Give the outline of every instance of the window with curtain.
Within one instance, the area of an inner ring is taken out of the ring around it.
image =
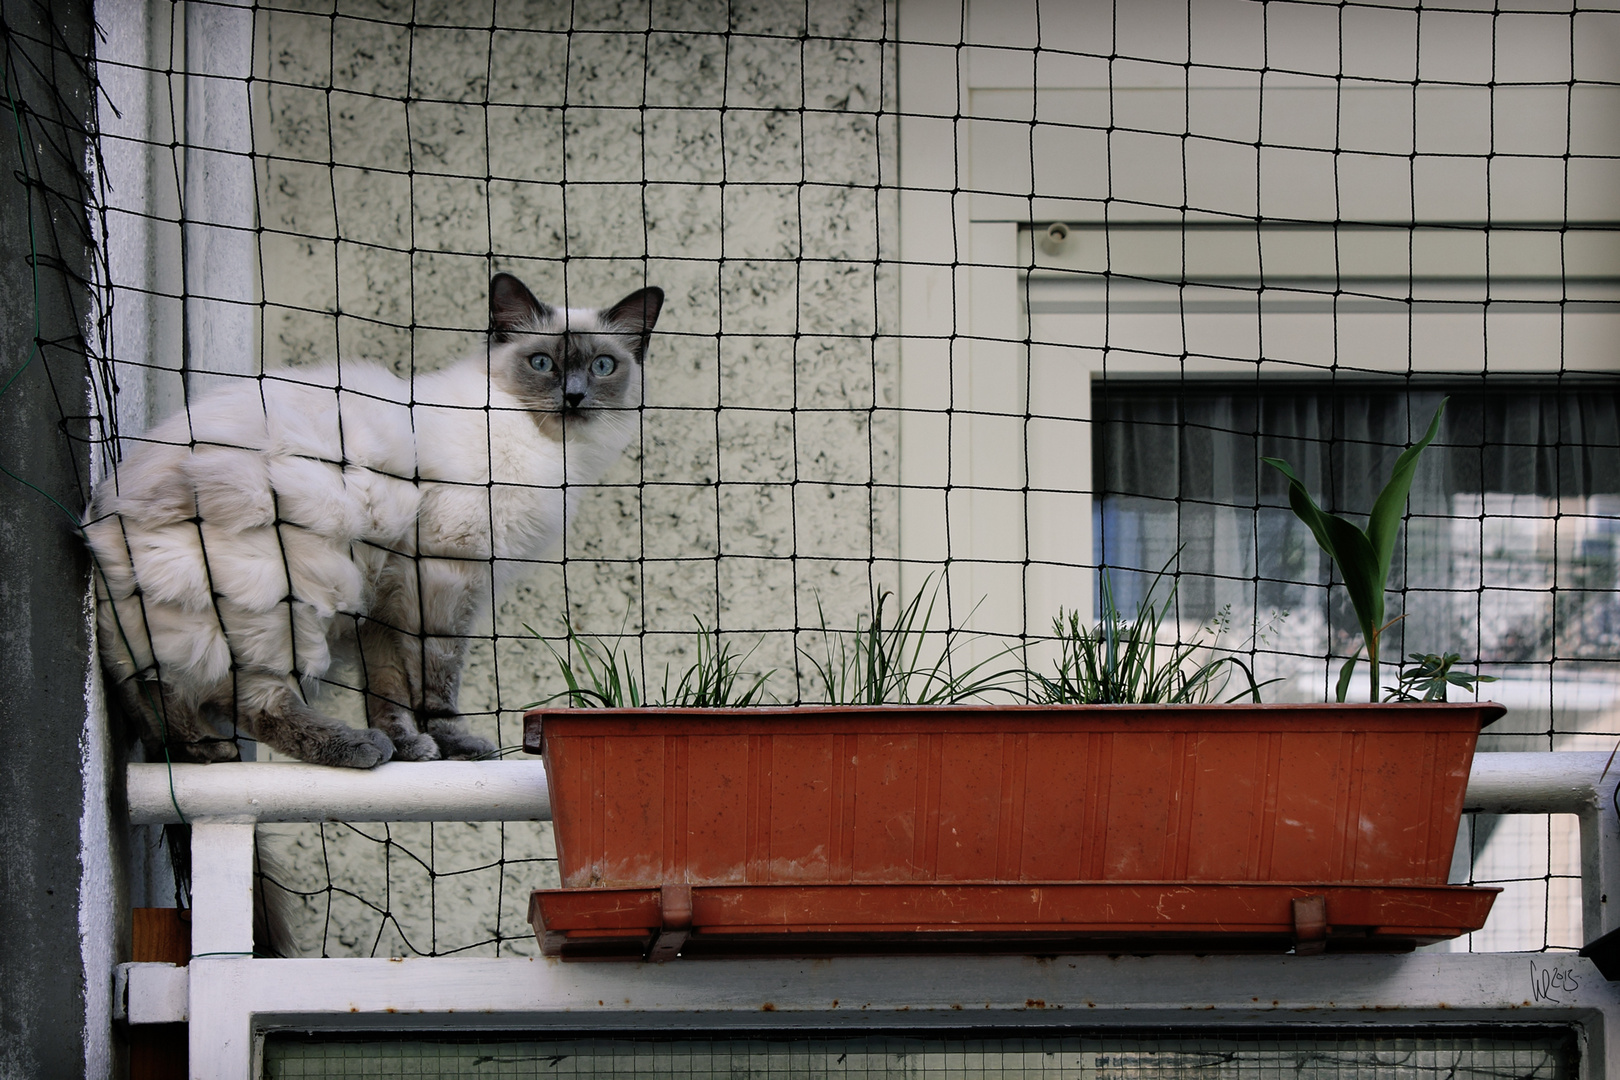
[[[1174,615],[1185,632],[1229,618],[1228,647],[1252,647],[1266,676],[1282,679],[1267,694],[1270,700],[1320,699],[1361,638],[1348,597],[1308,530],[1288,509],[1286,483],[1261,457],[1287,459],[1323,507],[1362,522],[1402,450],[1421,435],[1443,398],[1447,403],[1439,435],[1420,462],[1392,568],[1387,617],[1404,616],[1383,639],[1386,659],[1418,652],[1458,652],[1466,666],[1499,678],[1488,694],[1514,710],[1487,742],[1496,750],[1583,746],[1575,737],[1602,729],[1620,688],[1620,599],[1616,589],[1616,551],[1620,526],[1620,401],[1613,382],[1552,382],[1216,384],[1107,381],[1094,387],[1095,555],[1119,609],[1130,615],[1142,601],[1174,599]],[[1351,694],[1364,699],[1367,689],[1363,666]]]

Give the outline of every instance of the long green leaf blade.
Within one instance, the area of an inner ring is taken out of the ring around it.
[[[1377,556],[1378,581],[1382,582],[1387,580],[1399,525],[1403,516],[1419,457],[1437,436],[1448,399],[1442,399],[1431,420],[1424,437],[1401,454],[1394,467],[1390,479],[1378,497],[1369,516],[1367,535]]]
[[[1287,462],[1276,458],[1262,458],[1264,462],[1279,470],[1288,479],[1290,508],[1312,531],[1320,546],[1338,566],[1356,613],[1364,638],[1369,639],[1381,624],[1383,612],[1383,581],[1372,543],[1361,529],[1342,517],[1322,511]]]
[[[1355,668],[1362,651],[1359,647],[1355,654],[1342,665],[1336,686],[1336,701],[1342,703],[1346,701]]]
[[[1310,528],[1320,547],[1333,559],[1338,560],[1338,555],[1332,538],[1325,529],[1324,522],[1327,516],[1316,503],[1287,462],[1281,459],[1266,457],[1261,460],[1279,471],[1288,479],[1290,505],[1296,516]]]
[[[1371,542],[1358,526],[1336,515],[1323,514],[1324,529],[1332,536],[1338,565],[1365,640],[1371,641],[1382,625],[1384,606],[1384,583]]]

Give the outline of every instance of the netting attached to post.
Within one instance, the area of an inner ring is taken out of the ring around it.
[[[346,385],[375,365],[416,394],[461,357],[485,357],[491,275],[510,272],[555,307],[603,306],[647,285],[664,290],[629,451],[578,498],[561,544],[537,557],[491,550],[481,570],[458,706],[476,734],[510,752],[524,707],[566,691],[557,657],[615,657],[654,701],[705,651],[728,653],[773,701],[821,700],[827,637],[924,596],[934,634],[970,633],[954,664],[1011,653],[1037,671],[1054,662],[1053,619],[1157,605],[1167,641],[1212,641],[1250,666],[1269,700],[1324,700],[1361,639],[1349,600],[1262,457],[1286,458],[1327,510],[1364,515],[1396,458],[1447,400],[1438,439],[1422,460],[1394,563],[1386,659],[1447,651],[1510,709],[1483,749],[1610,748],[1618,736],[1620,433],[1614,344],[1620,281],[1620,13],[1280,2],[813,1],[149,3],[101,13],[98,186],[85,197],[103,252],[93,430],[106,433],[99,485],[114,487],[163,419],[181,415],[179,446],[207,445],[222,388],[250,386],[263,398],[329,369]],[[469,824],[268,828],[266,874],[300,899],[302,949],[326,955],[533,954],[526,895],[557,880],[549,830],[533,825]],[[1458,876],[1510,888],[1478,948],[1565,948],[1581,944],[1574,832],[1559,819],[1479,820]],[[330,663],[305,689],[318,709],[362,726],[367,676],[352,630],[377,613],[339,607]],[[409,484],[433,481],[437,448],[423,445]],[[350,432],[332,465],[365,466]],[[217,737],[253,744],[222,714]],[[50,492],[78,512],[90,493]],[[19,125],[33,115],[6,84]]]

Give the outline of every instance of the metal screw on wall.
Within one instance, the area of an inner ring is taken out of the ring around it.
[[[1048,255],[1057,255],[1064,251],[1070,236],[1071,228],[1064,222],[1053,222],[1046,229],[1039,242],[1040,250]]]

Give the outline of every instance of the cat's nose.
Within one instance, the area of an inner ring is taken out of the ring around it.
[[[584,393],[568,392],[564,394],[565,402],[569,408],[578,408],[584,397]]]

